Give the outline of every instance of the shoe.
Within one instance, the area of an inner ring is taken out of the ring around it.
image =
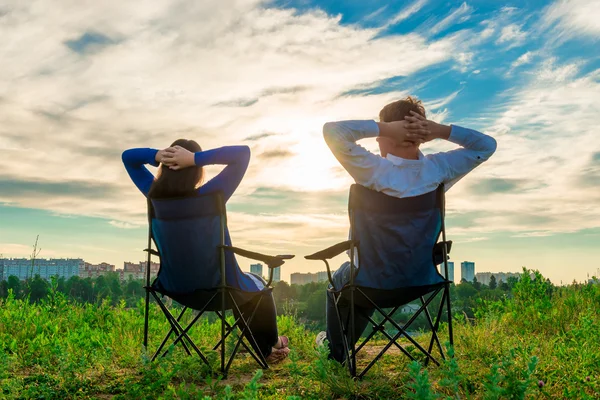
[[[317,346],[322,346],[324,345],[324,341],[327,339],[327,335],[325,331],[322,331],[318,333],[315,340]]]
[[[290,349],[286,347],[278,349],[274,348],[273,349],[271,353],[266,359],[267,363],[270,364],[275,364],[280,362],[287,358],[290,352]]]

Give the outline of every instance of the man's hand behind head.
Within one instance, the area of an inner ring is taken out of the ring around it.
[[[409,133],[409,137],[415,138],[415,137],[422,141],[422,143],[436,139],[448,139],[451,130],[449,126],[444,125],[428,120],[421,115],[413,111],[410,111],[411,115],[405,117],[405,127]]]
[[[415,130],[412,131],[406,128],[407,121],[395,121],[391,122],[378,122],[381,137],[392,139],[395,143],[397,145],[405,147],[411,145],[423,143],[423,136],[424,132],[419,132]]]

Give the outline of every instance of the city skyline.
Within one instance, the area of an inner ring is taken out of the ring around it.
[[[596,56],[600,30],[600,3],[596,0],[513,2],[417,0],[411,1],[250,0],[242,2],[157,0],[150,3],[106,1],[92,3],[39,0],[33,8],[28,2],[9,0],[0,5],[0,55],[11,62],[0,63],[0,149],[8,162],[0,164],[0,252],[5,257],[27,257],[38,234],[43,257],[81,257],[95,264],[102,262],[118,265],[125,260],[143,259],[147,238],[146,201],[131,182],[121,163],[121,152],[132,147],[164,148],[180,137],[196,139],[203,149],[242,144],[250,146],[252,155],[246,176],[227,205],[229,230],[234,246],[267,254],[297,254],[281,268],[281,278],[289,281],[291,272],[318,272],[324,268],[302,258],[348,237],[347,198],[350,179],[324,143],[321,130],[327,120],[375,119],[383,105],[411,94],[423,100],[428,117],[439,122],[477,129],[495,137],[499,147],[493,156],[447,192],[447,238],[453,240],[452,261],[472,260],[485,271],[520,272],[522,267],[536,269],[555,283],[586,280],[600,257],[600,193],[600,145],[595,127],[600,123],[600,57]],[[453,149],[450,143],[435,141],[421,146],[425,154]],[[370,138],[359,143],[374,152],[378,144]],[[344,254],[330,261],[336,270],[347,258]],[[254,261],[237,258],[244,271]],[[220,169],[208,167],[207,180]]]
[[[40,266],[54,265],[58,263],[65,264],[72,264],[78,266],[78,275],[69,270],[62,276],[67,278],[75,274],[82,278],[88,277],[94,278],[109,272],[118,272],[122,280],[126,280],[130,276],[136,279],[146,279],[145,268],[147,261],[132,262],[128,261],[123,261],[123,268],[118,268],[114,265],[104,262],[97,264],[92,264],[81,258],[55,258],[51,259],[39,258],[33,260],[26,258],[4,258],[0,254],[0,280],[7,280],[9,276],[13,275],[22,280],[38,275],[45,279],[49,279],[49,275],[61,275],[62,269],[58,274],[53,268],[54,274],[50,273],[45,269],[44,273],[40,274]],[[463,264],[469,264],[472,268],[471,274],[466,281],[473,282],[473,276],[482,284],[489,285],[490,280],[493,275],[497,282],[507,282],[509,277],[518,277],[523,271],[516,272],[488,271],[477,272],[475,263],[464,260],[461,264],[461,271],[464,267]],[[327,280],[327,270],[320,270],[316,272],[303,273],[291,271],[289,280],[283,280],[291,284],[304,284],[312,282],[323,282]],[[459,285],[463,278],[456,278],[454,272],[454,261],[448,261],[448,268],[450,280]],[[255,273],[265,278],[262,262],[249,265],[249,272]],[[600,278],[600,267],[592,273],[587,275],[583,283],[593,281],[593,277]],[[280,274],[281,266],[273,269],[273,284],[282,280]],[[151,261],[151,277],[155,276],[159,269],[160,263]],[[443,263],[439,267],[440,274],[444,275]],[[14,270],[17,263],[21,271]],[[572,282],[560,282],[565,285]],[[331,273],[336,272],[332,269]]]

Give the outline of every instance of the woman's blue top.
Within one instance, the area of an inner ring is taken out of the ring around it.
[[[228,146],[204,151],[196,152],[194,156],[196,166],[219,165],[227,165],[219,174],[197,189],[197,194],[208,194],[220,191],[223,195],[226,203],[239,185],[247,169],[250,158],[250,150],[248,146]],[[155,176],[146,168],[146,164],[158,166],[156,159],[157,149],[145,148],[134,148],[123,152],[122,159],[129,176],[141,192],[147,197]],[[247,291],[260,291],[264,286],[263,282],[252,274],[242,272],[236,260],[231,266],[228,262],[226,269],[226,278],[228,285]],[[225,239],[226,245],[233,245],[226,226]]]

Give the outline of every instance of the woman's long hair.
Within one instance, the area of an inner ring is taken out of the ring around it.
[[[191,196],[195,191],[202,181],[203,177],[203,168],[198,166],[189,167],[177,170],[173,170],[166,166],[161,164],[158,171],[157,177],[154,181],[150,189],[148,197],[153,198],[169,198]],[[171,147],[175,146],[179,146],[194,153],[201,151],[200,145],[193,140],[179,139],[171,144]]]

